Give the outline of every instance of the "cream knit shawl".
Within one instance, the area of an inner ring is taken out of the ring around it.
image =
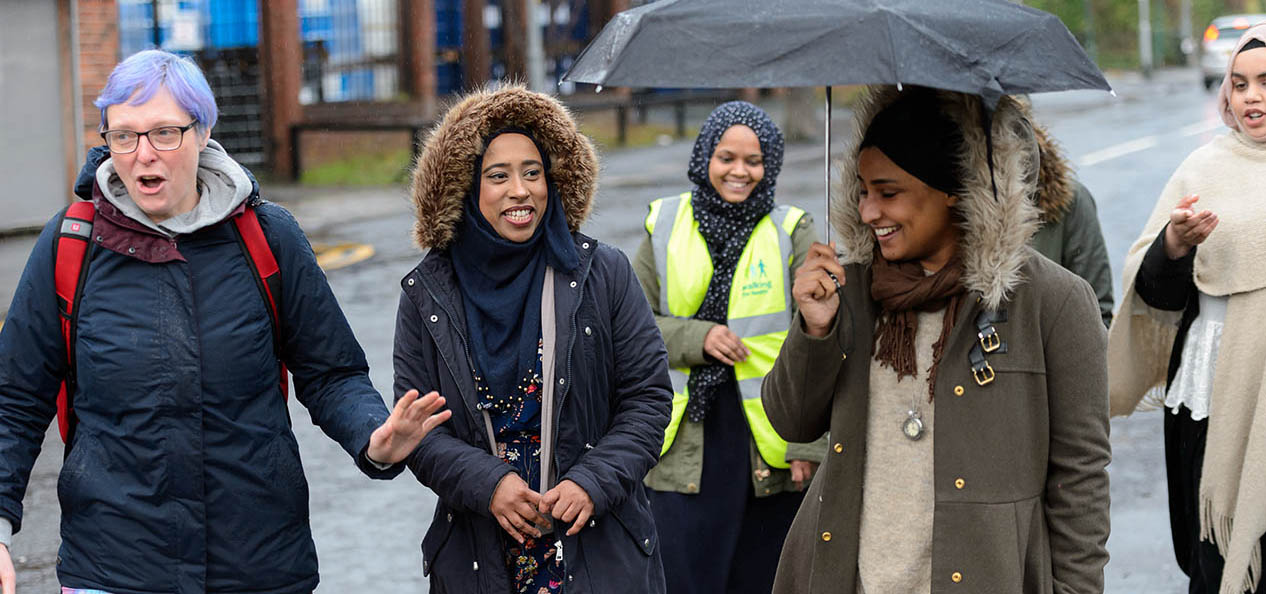
[[[1215,543],[1226,560],[1219,594],[1239,594],[1254,587],[1261,574],[1260,538],[1266,531],[1266,384],[1266,341],[1261,338],[1266,315],[1266,196],[1260,188],[1266,177],[1266,147],[1233,130],[1194,151],[1170,178],[1140,237],[1131,248],[1125,261],[1123,303],[1109,331],[1109,387],[1112,416],[1132,414],[1146,395],[1151,404],[1163,399],[1167,367],[1182,312],[1165,312],[1148,307],[1134,290],[1134,282],[1146,251],[1169,220],[1169,214],[1184,195],[1199,194],[1195,210],[1209,209],[1219,217],[1219,225],[1197,249],[1194,264],[1194,284],[1208,295],[1229,297],[1211,396],[1208,436],[1199,491],[1201,538]]]

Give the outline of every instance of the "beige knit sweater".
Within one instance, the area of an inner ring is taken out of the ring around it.
[[[870,373],[870,392],[858,563],[859,567],[858,594],[929,594],[931,586],[933,513],[935,504],[934,477],[934,402],[929,402],[927,372],[932,362],[932,347],[939,336],[945,309],[919,313],[915,340],[918,375],[898,380],[896,372],[872,359]],[[923,437],[917,441],[907,439],[900,429],[914,402],[925,425]]]
[[[1238,594],[1253,587],[1262,573],[1259,540],[1266,531],[1266,392],[1266,341],[1261,339],[1266,310],[1266,196],[1261,188],[1266,179],[1266,147],[1233,130],[1193,152],[1171,177],[1143,231],[1125,259],[1123,302],[1109,333],[1109,386],[1112,415],[1129,415],[1147,395],[1150,402],[1162,401],[1168,362],[1181,312],[1165,312],[1149,308],[1134,291],[1134,281],[1147,249],[1168,222],[1169,213],[1184,195],[1199,194],[1195,210],[1209,209],[1219,217],[1219,225],[1196,251],[1193,282],[1202,293],[1229,298],[1213,383],[1208,435],[1200,491],[1201,538],[1216,543],[1226,560],[1219,594]]]

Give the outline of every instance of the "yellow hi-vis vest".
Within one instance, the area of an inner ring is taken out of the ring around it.
[[[784,469],[790,467],[785,458],[787,444],[771,427],[761,402],[761,385],[766,374],[771,370],[791,323],[791,283],[786,274],[793,255],[791,234],[805,212],[799,208],[780,205],[756,224],[737,263],[729,294],[728,325],[750,351],[750,357],[734,366],[743,409],[760,455],[769,466]],[[652,201],[645,226],[650,235],[660,289],[659,309],[662,314],[688,318],[695,314],[703,301],[713,273],[712,261],[705,240],[693,215],[690,193]],[[674,392],[671,420],[666,429],[661,455],[669,451],[686,410],[689,368],[669,370]]]

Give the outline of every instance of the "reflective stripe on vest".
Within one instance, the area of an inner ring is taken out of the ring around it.
[[[791,234],[804,214],[804,210],[780,204],[756,225],[737,263],[730,291],[727,325],[742,341],[752,354],[734,367],[742,406],[762,458],[770,467],[789,468],[785,455],[787,444],[774,431],[767,418],[760,399],[762,379],[771,370],[791,322],[791,284],[786,272],[793,256]],[[712,277],[713,269],[706,243],[693,216],[689,191],[678,196],[653,201],[645,224],[651,238],[660,290],[659,309],[662,314],[686,318],[692,317],[701,305]],[[672,415],[666,431],[661,455],[670,449],[685,413],[689,368],[669,370],[674,392]]]

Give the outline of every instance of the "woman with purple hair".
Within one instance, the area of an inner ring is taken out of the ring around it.
[[[6,594],[16,589],[8,538],[21,527],[23,494],[46,430],[56,413],[68,444],[57,488],[62,511],[57,573],[63,592],[231,592],[310,593],[318,584],[317,561],[308,521],[307,488],[286,404],[286,370],[293,374],[295,394],[317,424],[372,478],[393,478],[424,434],[448,417],[439,394],[405,393],[390,415],[369,380],[367,362],[300,228],[287,211],[261,199],[255,179],[210,137],[218,109],[203,73],[189,59],[153,49],[133,55],[115,67],[95,105],[101,109],[103,146],[91,151],[75,190],[92,204],[91,215],[77,219],[60,213],[45,227],[28,262],[0,336],[0,581]],[[54,250],[77,238],[87,245],[73,307],[59,297],[65,261]],[[262,281],[254,259],[261,249],[270,252],[280,272]],[[56,396],[64,379],[74,405],[61,413]]]

